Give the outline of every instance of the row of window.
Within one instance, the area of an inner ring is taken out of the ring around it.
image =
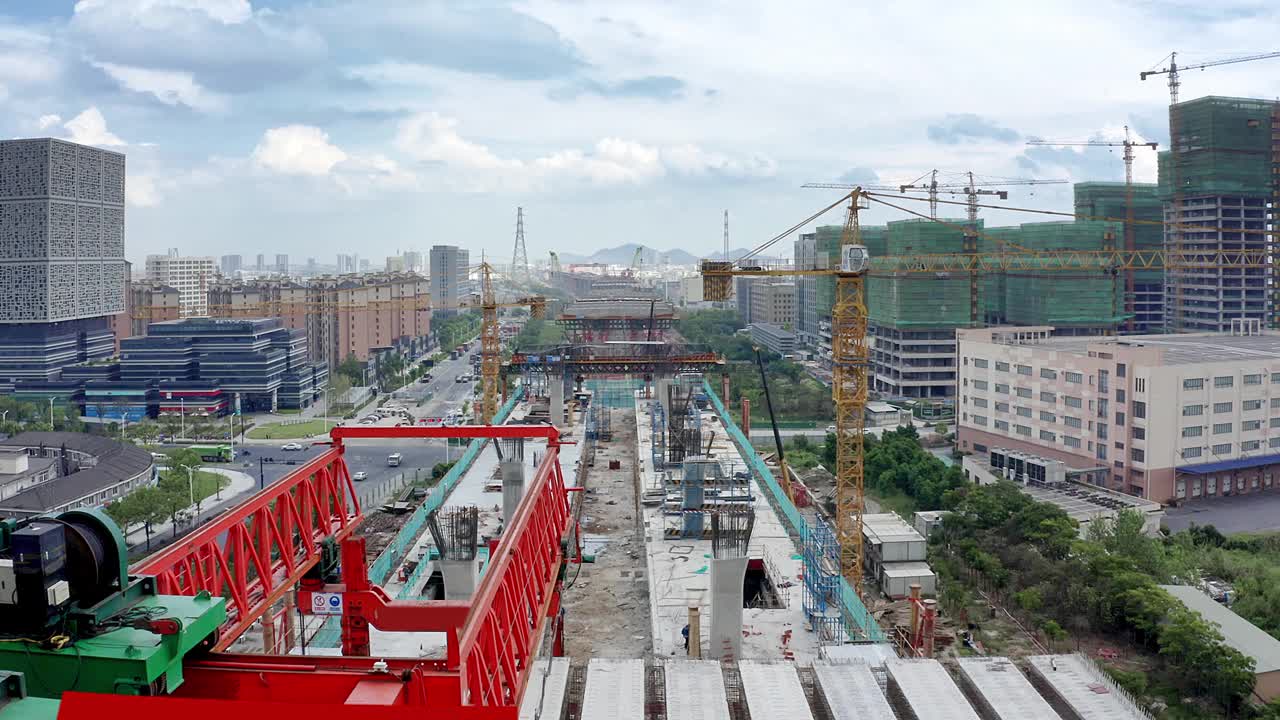
[[[1181,414],[1185,417],[1203,415],[1207,406],[1203,404],[1188,404],[1183,406]],[[1247,412],[1262,410],[1263,404],[1261,399],[1242,400],[1241,410]],[[1234,411],[1234,403],[1230,401],[1212,403],[1212,413],[1228,413]],[[1280,409],[1280,397],[1270,399],[1270,405],[1271,409]]]
[[[1183,390],[1199,390],[1204,388],[1208,378],[1185,378],[1183,382]],[[1246,386],[1255,386],[1263,384],[1265,375],[1261,373],[1244,374],[1242,378],[1242,384]],[[1229,388],[1234,387],[1234,376],[1214,376],[1213,381],[1214,388]],[[1280,384],[1280,372],[1271,372],[1270,377],[1270,384]]]
[[[1180,453],[1182,459],[1191,459],[1203,457],[1204,450],[1209,449],[1212,455],[1220,456],[1232,454],[1232,443],[1214,444],[1211,448],[1193,447],[1184,448]],[[1262,446],[1261,440],[1250,440],[1240,442],[1240,453],[1260,450]],[[1268,440],[1268,447],[1272,449],[1280,448],[1280,437],[1273,437]]]

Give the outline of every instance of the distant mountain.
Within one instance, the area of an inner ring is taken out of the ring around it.
[[[601,249],[588,256],[571,253],[559,253],[561,264],[578,263],[599,263],[630,266],[637,248],[642,250],[642,264],[650,267],[661,264],[678,265],[695,265],[704,257],[708,259],[722,259],[723,252],[715,252],[708,256],[698,256],[681,249],[665,250],[658,250],[634,243],[628,243],[616,247]],[[730,250],[729,259],[736,259],[748,253],[748,249]],[[760,256],[765,260],[772,260],[777,258],[770,256]]]

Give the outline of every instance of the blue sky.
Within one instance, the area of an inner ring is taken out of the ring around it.
[[[1098,1],[857,3],[843,2],[699,2],[543,0],[516,3],[353,0],[0,0],[0,137],[62,136],[128,153],[128,253],[133,260],[171,246],[193,254],[279,252],[331,262],[339,251],[373,258],[447,242],[509,259],[517,204],[525,208],[530,259],[632,242],[705,254],[720,248],[723,210],[730,210],[732,244],[752,247],[831,201],[831,193],[799,188],[807,181],[906,182],[934,168],[994,176],[1116,181],[1124,176],[1119,153],[1025,147],[1026,138],[1117,138],[1126,124],[1139,136],[1165,143],[1167,92],[1162,76],[1141,83],[1137,76],[1176,48],[1183,63],[1266,50],[1258,29],[1280,27],[1280,7],[1273,2]],[[1280,96],[1280,59],[1185,73],[1182,95]],[[1070,186],[1040,186],[1011,193],[1009,204],[1069,208]],[[1154,155],[1139,151],[1138,179],[1154,180]],[[994,212],[987,223],[1030,221],[1012,213]],[[902,217],[876,210],[865,223]]]

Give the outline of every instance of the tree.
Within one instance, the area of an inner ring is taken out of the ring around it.
[[[363,384],[364,380],[364,376],[365,364],[358,359],[354,354],[351,354],[334,369],[334,377],[340,375],[346,377],[352,385]],[[331,378],[331,383],[334,379],[335,378]]]

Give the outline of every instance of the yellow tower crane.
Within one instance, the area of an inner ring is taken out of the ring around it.
[[[709,301],[724,301],[731,295],[732,277],[817,275],[834,277],[836,289],[832,312],[833,401],[836,421],[836,515],[834,522],[841,549],[841,574],[860,597],[863,560],[862,516],[864,509],[864,474],[863,435],[868,394],[869,348],[866,334],[868,314],[864,298],[864,279],[868,273],[967,273],[978,275],[987,272],[1117,272],[1130,269],[1157,269],[1195,266],[1210,262],[1251,267],[1268,267],[1267,251],[1197,252],[1122,249],[1035,251],[1005,241],[999,253],[972,252],[871,258],[862,242],[859,213],[873,201],[924,219],[930,218],[881,199],[895,196],[872,192],[856,187],[844,196],[735,261],[701,261],[705,297]],[[839,268],[763,267],[748,260],[847,200],[848,207],[841,239]],[[933,201],[970,208],[991,207],[1013,211],[1119,223],[1122,218],[1096,217],[1053,211],[981,205],[972,197],[965,201]],[[964,232],[967,228],[934,219]],[[912,200],[929,202],[929,198],[907,197]],[[1275,231],[1249,231],[1275,235]]]

